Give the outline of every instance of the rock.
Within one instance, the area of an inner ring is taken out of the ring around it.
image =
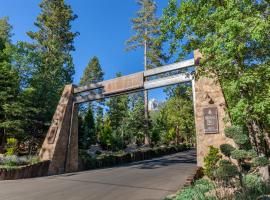
[[[95,156],[97,152],[102,152],[102,147],[101,149],[100,145],[96,144],[97,145],[91,145],[89,149],[87,151],[88,154],[92,156]]]
[[[137,149],[137,145],[135,144],[131,144],[127,145],[127,146],[125,150],[125,152],[132,153],[130,152],[135,152]]]

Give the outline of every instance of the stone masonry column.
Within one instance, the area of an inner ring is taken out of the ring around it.
[[[50,160],[49,175],[56,174],[64,173],[65,172],[76,171],[78,166],[78,129],[75,129],[78,127],[77,114],[77,106],[73,102],[73,93],[74,85],[66,85],[63,92],[60,100],[56,109],[52,122],[42,146],[39,154],[41,161]]]
[[[226,125],[230,125],[230,122],[225,123],[224,119],[226,114],[226,104],[224,96],[220,85],[218,81],[213,78],[201,77],[197,80],[195,80],[194,89],[194,98],[195,118],[196,130],[197,152],[197,166],[204,166],[204,158],[207,154],[211,145],[218,148],[222,144],[226,143],[234,145],[232,139],[227,138],[224,133],[224,129]],[[198,50],[194,51],[194,56],[196,68],[204,66],[199,66],[199,61],[202,56]]]

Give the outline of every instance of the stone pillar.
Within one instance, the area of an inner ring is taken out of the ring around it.
[[[195,80],[194,88],[195,92],[194,98],[195,118],[196,130],[197,152],[197,166],[203,166],[204,162],[204,158],[207,154],[211,145],[218,148],[222,144],[226,143],[234,145],[233,140],[226,137],[224,133],[224,129],[226,125],[230,125],[230,122],[224,123],[229,120],[224,120],[226,113],[226,104],[224,96],[220,85],[218,81],[213,78],[200,77],[198,80]],[[194,51],[194,56],[196,68],[204,66],[199,66],[199,61],[202,56],[198,50]],[[217,124],[215,124],[215,117],[217,120]],[[214,124],[211,124],[211,120],[213,120]],[[208,123],[207,119],[210,119],[209,123]]]
[[[70,171],[76,171],[78,153],[78,140],[76,140],[78,133],[78,129],[74,129],[77,127],[75,118],[71,116],[76,115],[77,118],[77,112],[74,113],[74,109],[75,109],[73,101],[73,93],[74,85],[67,85],[65,87],[60,100],[56,109],[52,122],[45,139],[41,148],[39,156],[42,161],[51,160],[49,168],[49,175],[63,173],[67,171],[66,166],[68,160],[70,161],[68,166],[73,166],[67,169]],[[74,159],[67,159],[69,152],[74,154]],[[76,163],[71,163],[75,161]],[[73,124],[73,126],[70,125]]]
[[[71,120],[71,124],[70,131],[69,140],[67,156],[66,167],[65,172],[73,172],[78,170],[78,104],[73,104]]]

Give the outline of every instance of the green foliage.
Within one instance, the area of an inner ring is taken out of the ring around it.
[[[104,74],[101,68],[101,66],[99,62],[99,60],[95,55],[89,62],[87,66],[84,71],[83,75],[80,81],[80,85],[84,85],[92,83],[97,83],[102,81],[103,79]]]
[[[239,175],[239,173],[237,167],[229,161],[227,160],[220,160],[219,163],[219,165],[215,172],[215,177],[220,180],[227,182],[231,180],[232,180],[232,178],[238,175]]]
[[[212,146],[209,146],[209,150],[208,154],[204,157],[204,174],[208,176],[209,178],[213,179],[214,177],[214,173],[218,166],[217,167],[218,162],[221,158],[221,155],[219,153],[219,149]]]
[[[259,1],[235,1],[231,0],[225,1],[186,0],[179,3],[177,0],[170,0],[168,7],[164,10],[161,22],[161,35],[159,41],[163,41],[164,46],[169,45],[169,54],[170,58],[182,59],[184,57],[189,55],[194,49],[199,49],[203,56],[199,63],[204,67],[197,68],[196,77],[202,76],[215,76],[220,82],[225,95],[226,100],[230,117],[233,123],[248,128],[248,134],[249,138],[253,138],[252,145],[261,153],[266,154],[269,150],[270,145],[269,141],[270,119],[269,121],[270,105],[270,84],[268,80],[270,79],[270,71],[269,64],[270,58],[267,52],[270,52],[269,39],[270,30],[269,15],[269,2],[265,0]],[[238,137],[238,143],[243,144],[246,139],[242,137]]]
[[[35,164],[39,162],[40,162],[39,157],[35,156],[23,156],[19,157],[15,155],[5,155],[4,157],[0,158],[0,168],[5,168],[17,166],[29,165],[30,164]]]
[[[18,144],[18,140],[14,138],[7,138],[6,151],[5,155],[7,156],[11,156],[16,154],[17,152]]]
[[[235,142],[235,143],[239,145],[243,145],[247,143],[249,140],[248,136],[244,133],[243,127],[239,126],[230,126],[232,127],[227,127],[225,130],[225,135],[230,138],[232,138]]]
[[[30,135],[26,139],[32,140],[35,138],[43,141],[45,132],[46,133],[50,124],[64,86],[68,84],[72,83],[72,77],[74,73],[74,68],[71,53],[74,49],[73,41],[77,34],[71,31],[71,24],[76,18],[70,6],[66,4],[64,0],[57,0],[53,1],[47,0],[42,0],[40,4],[41,11],[37,18],[35,23],[36,29],[27,33],[32,42],[30,43],[24,42],[20,42],[16,45],[17,49],[14,53],[14,63],[20,73],[22,90],[26,90],[31,89],[30,97],[26,97],[27,101],[25,106],[27,114],[32,113],[29,117],[30,126],[27,126],[28,122],[25,122],[24,133],[26,132]],[[28,96],[28,92],[23,94]]]
[[[100,141],[101,145],[105,147],[106,149],[110,149],[112,145],[112,127],[110,126],[110,122],[107,118],[104,123],[104,125],[101,131],[100,136]]]
[[[250,190],[257,191],[255,190],[259,191],[263,189],[262,188],[263,184],[264,184],[262,179],[261,176],[260,176],[256,174],[248,174],[243,177],[243,183],[244,187]]]
[[[234,159],[241,160],[245,159],[248,155],[248,152],[246,150],[236,149],[235,150],[231,152],[231,157]]]
[[[232,145],[228,144],[224,144],[220,145],[220,150],[222,154],[228,157],[232,156],[231,155],[231,152],[235,150],[235,149]]]
[[[225,135],[230,138],[234,138],[234,136],[240,134],[238,133],[243,133],[243,127],[239,126],[233,126],[229,127],[226,127],[225,131]]]
[[[257,167],[260,166],[261,167],[269,165],[269,160],[265,157],[256,157],[251,160],[251,161],[253,165],[253,166]]]
[[[167,101],[160,105],[157,111],[151,111],[150,114],[152,120],[153,128],[160,132],[160,137],[161,143],[167,143],[165,144],[174,143],[179,143],[184,142],[191,143],[195,143],[195,128],[193,106],[191,92],[190,93],[191,88],[190,85],[186,85],[180,86],[181,85],[173,87],[166,88],[165,92],[167,93],[169,97]]]
[[[0,79],[0,145],[4,144],[5,137],[16,137],[22,133],[22,129],[23,123],[21,116],[22,112],[22,105],[18,102],[20,101],[19,97],[20,93],[20,81],[19,74],[17,70],[13,64],[12,53],[13,46],[10,41],[11,37],[11,33],[12,27],[8,22],[8,18],[0,18]]]
[[[88,149],[91,144],[96,144],[97,138],[97,137],[95,129],[95,123],[92,108],[91,104],[87,109],[87,110],[83,119],[81,119],[79,131],[79,142],[80,148],[87,149]]]
[[[205,194],[215,188],[214,184],[212,182],[205,179],[200,179],[195,182],[194,186],[190,186],[185,188],[174,198],[171,200],[198,200],[196,199],[205,200],[215,200],[216,198],[208,196]]]
[[[127,50],[132,50],[144,47],[146,52],[145,53],[145,59],[144,57],[145,65],[145,69],[161,66],[162,61],[164,60],[164,56],[162,54],[161,43],[156,42],[154,39],[160,35],[159,26],[160,21],[156,16],[156,8],[157,10],[156,3],[152,0],[137,0],[138,5],[140,6],[140,10],[137,13],[137,17],[132,19],[133,26],[132,28],[136,34],[126,42],[127,46]]]
[[[225,132],[233,138],[235,142],[238,141],[238,145],[236,149],[230,145],[226,144],[221,145],[220,148],[222,153],[230,159],[228,160],[222,160],[220,161],[216,171],[215,177],[221,181],[225,183],[229,182],[235,187],[239,187],[243,190],[251,190],[251,185],[257,181],[262,180],[261,176],[257,174],[258,170],[258,167],[261,167],[269,165],[269,159],[263,156],[259,156],[253,149],[246,149],[246,146],[241,145],[247,142],[239,142],[239,140],[244,141],[243,139],[238,139],[240,138],[236,136],[243,136],[243,129],[240,133],[241,129],[238,127],[225,128]],[[240,181],[239,184],[236,180],[231,178],[236,176],[237,175]],[[238,168],[237,168],[231,159],[236,159]],[[256,176],[253,175],[256,173]]]
[[[246,144],[249,140],[248,136],[244,134],[238,134],[233,137],[233,138],[236,144],[241,145],[242,145]]]
[[[79,132],[79,142],[80,148],[87,149],[88,149],[91,144],[96,144],[98,136],[100,133],[102,128],[103,122],[102,124],[103,118],[103,110],[101,106],[103,102],[99,101],[97,102],[92,102],[87,104],[80,107],[80,115],[82,116],[81,121]],[[85,69],[80,81],[80,85],[92,84],[97,83],[103,81],[103,78],[104,74],[100,65],[99,60],[95,55],[89,62],[86,68]],[[97,91],[95,92],[99,92],[101,91]],[[96,116],[96,120],[94,119]]]
[[[170,98],[166,103],[165,108],[167,112],[167,120],[168,126],[170,126],[175,132],[176,142],[179,143],[180,141],[184,141],[191,142],[192,138],[194,138],[195,134],[194,119],[193,107],[191,99],[189,99],[182,95],[183,96],[175,96]]]

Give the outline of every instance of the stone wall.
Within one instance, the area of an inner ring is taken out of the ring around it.
[[[14,169],[0,169],[0,180],[13,180],[18,179],[31,178],[44,176],[48,175],[49,165],[50,165],[50,161],[44,161],[36,164],[30,165],[25,166]]]
[[[218,81],[213,78],[200,77],[199,79],[195,81],[195,106],[194,104],[195,110],[196,136],[197,144],[197,166],[203,166],[203,160],[205,156],[208,152],[211,145],[218,148],[222,144],[226,143],[234,145],[233,141],[225,136],[224,131],[225,126],[229,126],[231,124],[226,116],[226,104],[224,96],[220,85]],[[217,108],[218,120],[218,131],[215,133],[205,133],[204,115],[203,110],[205,108]],[[195,50],[194,55],[195,62],[197,66],[195,67],[204,67],[199,65],[199,59],[201,58],[201,54]],[[224,122],[227,121],[227,124]]]

